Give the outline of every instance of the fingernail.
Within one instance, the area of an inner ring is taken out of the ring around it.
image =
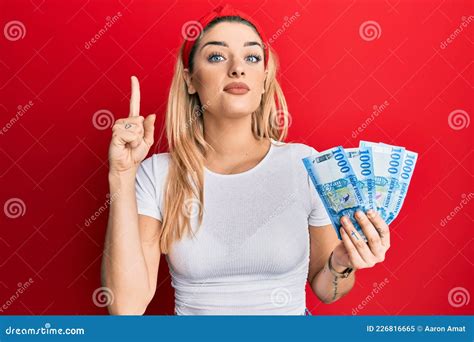
[[[358,210],[355,212],[355,216],[358,218],[362,218],[363,216],[362,211]]]
[[[374,215],[376,214],[374,210],[372,209],[371,209],[367,211],[367,215],[372,218],[376,216]]]
[[[348,223],[348,219],[347,216],[343,215],[341,219],[343,224],[347,224]]]

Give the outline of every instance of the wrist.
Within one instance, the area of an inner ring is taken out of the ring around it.
[[[332,268],[336,271],[336,272],[341,273],[349,267],[349,266],[342,265],[337,262],[333,256],[334,253],[333,252],[330,256],[331,260],[330,260]]]
[[[135,178],[138,169],[138,165],[137,167],[132,167],[127,170],[121,171],[113,169],[109,169],[108,175],[109,177],[109,179],[126,179]]]
[[[337,261],[334,265],[333,263],[334,261],[332,257],[334,253],[335,252],[331,252],[331,254],[328,260],[327,264],[330,271],[336,278],[345,278],[349,277],[349,275],[355,271],[352,267],[348,267],[344,265],[337,264]]]
[[[137,171],[137,168],[130,168],[129,170],[123,171],[109,170],[108,176],[109,184],[112,187],[119,187],[125,184],[135,184],[136,175]]]

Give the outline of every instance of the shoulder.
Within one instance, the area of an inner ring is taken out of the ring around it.
[[[145,174],[149,177],[156,180],[160,179],[164,179],[168,172],[169,165],[170,161],[170,153],[158,153],[150,156],[142,161],[138,169],[138,174]]]
[[[145,159],[141,162],[141,166],[148,169],[152,168],[167,169],[170,161],[170,154],[166,152],[167,153],[156,153]]]
[[[284,143],[278,143],[274,145],[274,150],[278,151],[274,154],[278,155],[280,160],[286,167],[283,167],[282,170],[287,170],[290,172],[296,172],[297,178],[302,180],[306,179],[308,175],[305,167],[303,161],[304,158],[314,155],[318,152],[316,149],[308,145],[303,143],[293,142],[286,142]]]
[[[273,141],[275,148],[275,149],[283,151],[284,150],[290,153],[292,157],[299,160],[314,154],[317,153],[317,150],[310,146],[303,143],[293,142],[286,142],[282,143],[282,142]]]

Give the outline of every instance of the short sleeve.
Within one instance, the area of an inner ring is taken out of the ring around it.
[[[138,214],[150,216],[162,222],[162,189],[164,182],[165,172],[163,160],[163,154],[156,154],[142,161],[138,168],[135,182],[137,206]]]
[[[311,210],[309,215],[308,220],[309,225],[317,227],[327,225],[332,223],[322,201],[308,174],[307,176],[307,181],[310,193]],[[310,147],[310,153],[306,156],[310,156],[318,153],[314,148]]]

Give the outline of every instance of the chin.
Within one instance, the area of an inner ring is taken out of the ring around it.
[[[247,99],[234,99],[231,101],[224,101],[222,104],[222,113],[226,113],[226,116],[235,118],[244,116],[249,115],[257,109],[258,109],[258,102],[256,105]]]

